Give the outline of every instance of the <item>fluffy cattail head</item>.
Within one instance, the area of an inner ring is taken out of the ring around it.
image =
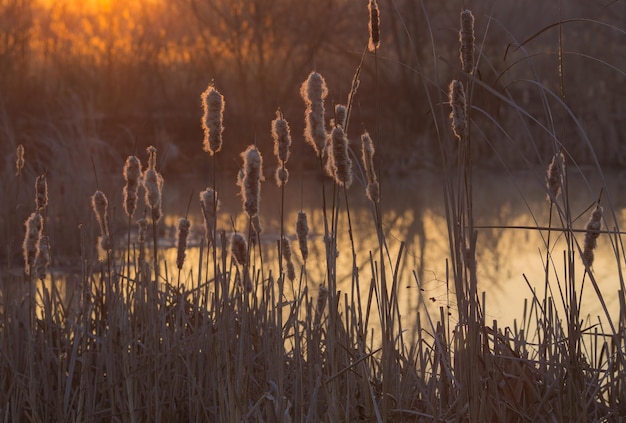
[[[36,209],[38,210],[45,209],[48,204],[48,188],[46,176],[44,173],[36,178],[35,186],[36,196],[35,201],[36,199]]]
[[[184,261],[186,257],[187,240],[188,238],[190,227],[190,221],[185,218],[179,219],[177,235],[177,259],[176,261],[177,267],[180,271],[182,269]]]
[[[50,263],[50,247],[49,240],[48,236],[41,236],[39,244],[39,254],[38,254],[35,262],[35,266],[38,278],[43,281],[46,276],[48,267]]]
[[[475,64],[474,63],[474,16],[470,10],[466,10],[461,13],[460,17],[461,23],[461,29],[459,34],[460,40],[460,58],[463,72],[470,74],[473,73]]]
[[[278,110],[276,119],[272,121],[272,135],[274,142],[274,153],[280,162],[287,162],[289,157],[289,150],[291,143],[290,129],[288,123],[281,115],[280,110]]]
[[[202,119],[202,123],[204,134],[203,148],[205,152],[208,152],[212,155],[221,150],[222,144],[224,100],[222,94],[217,91],[212,84],[201,95],[204,114]]]
[[[603,216],[603,209],[601,206],[597,206],[595,210],[593,211],[585,229],[586,230],[584,242],[584,247],[582,257],[583,263],[589,267],[592,266],[594,259],[594,251],[597,246],[597,239],[600,233],[602,216]]]
[[[137,201],[139,184],[142,172],[141,171],[141,161],[135,156],[128,156],[123,169],[123,176],[126,182],[126,184],[123,190],[123,197],[124,201],[123,206],[126,214],[130,217],[134,214],[137,205]]]
[[[343,128],[345,128],[347,116],[347,107],[344,105],[340,104],[336,104],[335,107],[335,118],[331,121],[331,126],[340,126]]]
[[[150,146],[146,148],[149,157],[148,164],[148,169],[152,169],[155,170],[156,168],[156,156],[157,150],[154,146]]]
[[[153,221],[158,221],[162,215],[161,205],[162,201],[162,194],[163,178],[155,169],[149,168],[144,174],[142,179],[145,193],[145,200],[151,209],[151,213]]]
[[[561,192],[563,176],[565,169],[565,159],[563,154],[560,152],[553,156],[552,160],[547,169],[547,178],[546,182],[548,191],[547,198],[548,202],[556,201]]]
[[[374,144],[369,134],[366,130],[361,136],[362,146],[362,160],[366,173],[367,180],[366,195],[372,201],[376,203],[379,201],[379,186],[375,172],[373,158],[375,151]]]
[[[39,211],[34,211],[25,222],[25,238],[23,244],[23,254],[25,262],[25,273],[30,275],[30,270],[34,265],[39,254],[40,243],[43,227],[43,219]]]
[[[243,178],[241,181],[241,191],[244,205],[244,209],[251,218],[259,213],[260,197],[260,184],[263,179],[262,168],[262,157],[256,146],[251,145],[241,154],[244,160],[243,169]]]
[[[296,232],[302,257],[305,262],[308,257],[308,249],[307,238],[309,231],[306,212],[299,211],[296,224]]]
[[[138,230],[138,242],[142,245],[145,243],[146,239],[146,235],[148,226],[148,222],[145,218],[141,218],[137,220]]]
[[[231,237],[230,244],[230,250],[232,258],[240,265],[247,265],[247,243],[245,239],[241,234],[237,233],[233,233]]]
[[[108,201],[105,194],[100,191],[96,191],[92,197],[92,207],[98,223],[100,227],[100,232],[99,243],[101,248],[105,251],[111,250],[112,246],[108,225]]]
[[[216,220],[216,214],[220,204],[218,199],[217,192],[210,188],[208,188],[200,193],[200,199],[204,220],[205,234],[208,242],[211,243],[214,241],[213,233]]]
[[[368,6],[369,14],[369,40],[368,47],[369,51],[374,52],[380,45],[380,24],[379,9],[376,0],[369,0]]]
[[[277,167],[275,174],[275,178],[276,182],[279,187],[286,185],[288,181],[289,177],[289,173],[288,169],[279,167],[278,169]]]
[[[320,284],[319,288],[317,301],[316,304],[314,320],[314,324],[316,327],[319,326],[328,298],[328,289],[324,286]]]
[[[464,139],[467,124],[466,111],[466,101],[464,89],[462,82],[458,80],[453,80],[449,87],[449,103],[452,110],[450,116],[452,124],[452,128],[456,137],[460,140]]]
[[[21,144],[17,146],[16,153],[16,176],[20,175],[25,163],[24,156],[24,148],[22,144]]]
[[[325,114],[324,101],[328,93],[324,78],[318,72],[311,72],[308,78],[301,86],[300,93],[306,105],[305,118],[305,139],[314,149],[318,157],[322,154],[327,136],[324,121],[324,112]]]
[[[348,150],[348,141],[341,127],[337,126],[332,131],[330,137],[330,141],[329,156],[327,164],[327,170],[334,178],[337,184],[344,186],[347,188],[352,184],[352,164]]]

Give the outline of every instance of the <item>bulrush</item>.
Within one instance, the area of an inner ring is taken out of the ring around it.
[[[327,135],[324,122],[324,115],[325,111],[324,102],[328,92],[324,78],[318,73],[314,71],[309,74],[307,80],[301,85],[300,93],[306,105],[305,118],[305,139],[314,149],[317,155],[321,156],[323,152]]]
[[[48,204],[48,188],[46,176],[44,173],[36,178],[35,186],[36,196],[35,198],[36,202],[36,206],[37,210],[41,210],[46,208]]]
[[[561,192],[563,176],[565,169],[565,159],[563,154],[560,152],[553,156],[547,170],[547,178],[546,183],[548,191],[547,198],[548,202],[556,201]]]
[[[110,238],[110,234],[108,226],[108,201],[105,194],[100,191],[96,191],[92,197],[92,207],[100,228],[99,246],[105,251],[112,249],[112,244]]]
[[[225,102],[222,94],[217,91],[212,84],[201,95],[204,114],[202,119],[202,123],[204,134],[203,148],[205,152],[208,152],[212,155],[221,150],[222,145],[223,121],[223,114]]]
[[[585,229],[586,230],[584,242],[584,247],[582,257],[583,263],[590,267],[592,266],[594,259],[594,251],[597,246],[597,239],[600,233],[602,216],[603,216],[603,209],[601,206],[597,206],[595,210],[593,211]]]
[[[219,202],[217,192],[210,188],[208,188],[200,193],[200,199],[202,211],[204,219],[205,235],[208,243],[213,243],[214,239],[213,235],[213,231],[215,227],[216,217],[216,213],[219,208],[220,203]]]
[[[295,271],[294,266],[292,260],[292,253],[291,246],[289,240],[284,236],[281,241],[281,248],[283,259],[283,264],[284,268],[283,270],[287,276],[289,280],[293,282],[295,279]]]
[[[456,137],[460,140],[464,139],[467,122],[466,117],[466,101],[464,89],[462,82],[458,80],[454,80],[450,83],[449,90],[449,103],[452,110],[450,116],[452,124],[452,128]]]
[[[24,148],[22,144],[21,144],[17,146],[16,153],[16,176],[19,176],[25,164],[24,155]]]
[[[184,217],[179,219],[177,234],[177,259],[176,261],[177,267],[180,271],[182,269],[186,255],[187,241],[189,233],[190,227],[190,221]]]
[[[291,143],[290,131],[288,122],[282,117],[280,110],[278,110],[276,119],[272,121],[272,135],[274,142],[274,153],[279,161],[279,166],[276,171],[275,178],[278,186],[284,186],[288,181],[289,173],[285,166],[289,158],[289,150]]]
[[[35,261],[35,266],[38,278],[43,281],[46,276],[48,267],[50,263],[50,247],[49,240],[48,236],[41,236],[39,243],[39,253]]]
[[[460,42],[460,58],[463,72],[470,74],[473,73],[474,67],[474,16],[470,10],[465,10],[460,14],[461,24],[461,29],[459,34]]]
[[[43,227],[43,219],[39,211],[34,211],[25,222],[25,238],[23,244],[23,254],[25,262],[25,273],[30,275],[30,269],[34,266],[39,253],[40,243]]]
[[[259,213],[260,201],[260,184],[263,179],[262,170],[262,157],[256,146],[251,145],[241,154],[244,160],[243,167],[243,175],[240,183],[244,209],[251,218]]]
[[[369,51],[374,52],[380,45],[380,24],[379,9],[376,0],[369,0],[368,6],[369,14],[369,40],[368,47]]]
[[[375,203],[379,202],[379,186],[374,168],[373,158],[375,151],[374,144],[369,134],[366,130],[361,136],[362,146],[362,159],[365,170],[368,183],[366,189],[366,193],[368,198]]]
[[[241,234],[237,233],[233,233],[231,237],[230,243],[230,247],[231,257],[240,265],[245,266],[247,263],[247,243],[245,239]]]
[[[309,230],[307,219],[307,216],[305,212],[299,211],[296,224],[296,232],[303,261],[306,261],[308,257],[308,249],[307,238]]]
[[[141,161],[135,156],[128,156],[123,169],[123,176],[126,182],[126,184],[123,190],[123,199],[124,201],[123,206],[127,216],[132,217],[137,207],[137,203],[139,184],[142,172],[141,171]]]
[[[347,188],[352,184],[352,164],[348,150],[348,141],[345,136],[343,129],[339,126],[337,126],[331,131],[330,140],[329,156],[327,164],[327,170],[333,177],[337,184],[344,186]]]
[[[335,104],[335,118],[332,120],[331,125],[334,126],[340,126],[343,128],[345,128],[347,116],[347,108],[346,106],[341,104],[337,104],[336,106]]]
[[[161,218],[162,214],[161,206],[162,198],[163,177],[156,171],[156,148],[150,145],[147,149],[149,156],[148,168],[142,178],[145,194],[145,200],[151,209],[152,219],[156,222]]]

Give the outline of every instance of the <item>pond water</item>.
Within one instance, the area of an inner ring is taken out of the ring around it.
[[[477,262],[479,296],[485,293],[485,315],[487,323],[497,319],[500,327],[511,326],[516,318],[519,324],[524,311],[524,299],[532,296],[531,287],[540,299],[544,296],[547,230],[537,230],[550,224],[550,207],[545,194],[544,170],[539,169],[511,174],[496,174],[484,171],[475,171],[473,197],[475,226],[487,228],[478,229]],[[383,226],[392,264],[396,261],[401,242],[406,244],[399,272],[399,300],[404,324],[412,322],[421,306],[425,306],[438,317],[440,307],[456,307],[452,281],[445,281],[450,252],[441,178],[434,173],[422,171],[408,178],[381,181]],[[325,281],[326,264],[323,237],[322,189],[319,177],[291,178],[285,190],[283,215],[286,235],[294,241],[297,212],[301,210],[308,214],[310,256],[306,266],[309,287],[314,290]],[[613,174],[606,182],[591,171],[569,172],[566,193],[575,229],[584,229],[595,201],[601,196],[606,218],[603,228],[623,227],[626,220],[626,199],[620,197],[626,182],[626,175]],[[378,243],[371,205],[366,198],[362,185],[357,182],[349,190],[349,206],[361,286],[366,295],[371,277],[370,251],[376,259]],[[618,318],[619,305],[616,293],[620,288],[619,265],[624,263],[620,237],[613,239],[601,234],[598,241],[593,269],[600,290],[614,321]],[[209,183],[193,179],[167,180],[164,193],[166,224],[174,227],[180,217],[185,215],[190,194],[193,198],[189,214],[192,225],[191,245],[198,245],[203,231],[197,195]],[[280,230],[281,192],[269,176],[262,186],[261,215],[264,264],[275,273],[278,269],[276,253]],[[217,229],[243,231],[247,224],[233,174],[232,181],[219,179],[218,186],[221,205]],[[340,205],[337,269],[339,290],[349,293],[352,273],[352,257],[344,200]],[[553,231],[550,240],[551,257],[549,280],[553,295],[559,299],[559,283],[563,288],[566,281],[564,258],[566,247],[562,233]],[[598,315],[605,319],[603,309],[587,277],[583,283],[584,267],[577,253],[574,279],[578,289],[583,288],[582,314],[595,322]],[[184,272],[197,272],[198,247],[189,248]],[[174,235],[168,237],[172,243],[167,258],[171,270],[175,268]],[[296,241],[292,244],[297,269],[302,263]],[[575,233],[576,241],[583,246],[584,233]],[[554,210],[552,227],[561,225]],[[329,200],[332,184],[326,180],[326,193]],[[616,259],[615,240],[620,244]]]

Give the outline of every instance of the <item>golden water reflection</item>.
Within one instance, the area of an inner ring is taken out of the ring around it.
[[[476,179],[474,211],[476,225],[491,227],[478,230],[478,290],[486,294],[485,315],[487,323],[497,319],[500,327],[512,325],[515,318],[520,323],[524,309],[524,299],[532,297],[531,287],[540,300],[544,297],[547,230],[515,229],[509,227],[548,227],[550,208],[544,196],[542,174],[533,175],[502,176],[478,175]],[[402,241],[406,245],[398,273],[400,282],[398,295],[404,327],[410,327],[420,307],[425,306],[438,317],[440,307],[455,309],[453,283],[447,280],[447,262],[450,252],[441,185],[436,177],[420,175],[419,178],[383,183],[383,221],[388,250],[387,269],[395,265]],[[285,233],[293,241],[294,259],[297,269],[303,265],[295,238],[295,224],[299,210],[307,212],[310,229],[309,244],[310,255],[306,267],[308,285],[314,292],[320,284],[326,284],[326,255],[323,240],[324,226],[319,181],[313,180],[287,187],[284,214]],[[366,298],[372,276],[370,256],[378,263],[379,257],[377,236],[371,207],[359,187],[351,187],[349,203],[362,299]],[[263,264],[277,274],[277,246],[280,230],[280,191],[271,183],[265,182],[261,209]],[[608,236],[599,237],[593,274],[613,319],[617,318],[618,306],[616,293],[619,288],[618,262]],[[341,201],[338,231],[337,285],[343,293],[350,293],[352,277],[352,255],[345,204]],[[575,218],[574,228],[583,230],[590,212],[586,211],[597,197],[599,182],[586,175],[571,175],[570,186],[579,183],[588,189],[574,191],[568,196],[571,213]],[[567,246],[561,232],[552,232],[550,244],[551,257],[548,278],[552,294],[560,303],[559,284],[563,290],[567,283],[564,256]],[[234,187],[222,187],[220,194],[222,204],[218,228],[227,232],[245,229],[247,222]],[[582,316],[589,315],[593,322],[599,314],[604,319],[602,307],[587,276],[583,285],[584,267],[576,253],[574,279],[577,291],[583,287]],[[188,250],[184,273],[190,278],[197,274],[199,248]],[[191,218],[195,231],[191,243],[197,245],[202,234],[200,214],[196,212]],[[623,226],[626,213],[618,204],[614,204],[617,223],[608,211],[606,221]],[[183,201],[171,203],[169,223],[174,224],[183,211],[173,212]],[[170,268],[174,270],[176,255],[171,235],[172,247],[167,257]],[[583,245],[584,233],[575,233],[576,240]],[[332,188],[327,182],[327,195]]]

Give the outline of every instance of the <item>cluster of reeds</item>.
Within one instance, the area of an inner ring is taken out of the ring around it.
[[[263,242],[261,195],[264,161],[257,145],[251,145],[241,154],[242,166],[237,178],[247,225],[221,225],[215,168],[222,145],[224,98],[212,83],[203,95],[204,150],[212,156],[213,184],[198,195],[204,228],[197,264],[186,259],[192,218],[179,217],[176,235],[176,281],[170,273],[158,242],[157,225],[163,224],[163,177],[157,170],[156,147],[147,147],[148,165],[143,172],[138,156],[129,156],[124,165],[123,208],[129,220],[125,243],[113,235],[108,197],[99,188],[90,199],[100,234],[98,263],[88,263],[89,239],[83,239],[80,276],[74,288],[44,271],[50,260],[50,242],[45,233],[48,198],[45,173],[35,183],[35,210],[27,220],[23,249],[25,278],[0,277],[0,420],[5,421],[380,421],[617,421],[626,414],[625,289],[621,286],[619,323],[606,313],[608,324],[583,327],[580,311],[583,287],[576,278],[577,251],[594,291],[602,302],[592,265],[599,235],[607,232],[618,250],[620,231],[603,231],[604,211],[598,200],[585,229],[575,230],[567,198],[565,157],[559,148],[547,170],[546,192],[560,224],[536,230],[557,231],[567,239],[567,280],[556,280],[565,316],[551,295],[553,260],[548,236],[546,243],[546,287],[543,299],[533,290],[528,313],[512,328],[500,328],[497,321],[488,324],[479,294],[476,250],[479,227],[473,223],[471,95],[476,67],[473,13],[463,10],[459,32],[461,64],[465,84],[455,79],[448,88],[453,150],[442,148],[444,190],[450,245],[450,284],[456,299],[456,310],[419,311],[415,327],[403,328],[398,296],[404,243],[393,260],[384,233],[380,175],[376,173],[374,140],[366,130],[360,135],[361,163],[349,140],[348,122],[366,52],[355,71],[347,106],[336,105],[332,120],[326,116],[324,102],[329,90],[321,73],[311,71],[300,91],[306,107],[304,135],[320,162],[322,224],[323,256],[314,263],[323,268],[324,280],[309,280],[309,224],[305,210],[300,210],[292,227],[283,215],[291,140],[289,124],[279,109],[270,127],[278,163],[275,176],[281,191],[280,234],[276,244],[278,266],[263,261],[263,249],[275,247]],[[370,246],[369,259],[364,267],[357,261],[347,190],[359,186],[370,202],[378,244]],[[347,290],[338,289],[337,238],[342,230],[350,235],[352,272]],[[369,49],[375,57],[380,44],[380,12],[376,0],[369,0]],[[145,209],[134,231],[132,220],[139,206],[141,188]],[[16,168],[18,176],[24,165],[24,148],[17,150]],[[35,285],[33,270],[48,283]],[[297,239],[300,255],[292,247],[291,239]],[[413,273],[418,289],[423,282]],[[407,343],[407,330],[414,334]]]

